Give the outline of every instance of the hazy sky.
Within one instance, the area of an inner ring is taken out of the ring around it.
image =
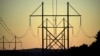
[[[45,10],[44,14],[52,14],[52,0],[0,0],[0,16],[4,21],[6,24],[16,36],[21,36],[25,33],[29,26],[29,15],[40,5],[42,1],[44,2]],[[99,23],[100,19],[100,8],[99,4],[100,0],[58,0],[56,1],[58,1],[58,14],[68,14],[64,12],[66,12],[66,7],[67,1],[70,1],[69,2],[82,16],[82,26],[84,29],[87,35],[91,36],[92,37],[96,35],[96,34],[100,29],[100,21]],[[41,19],[36,18],[32,18],[32,29],[34,33],[33,34],[31,30],[28,30],[30,31],[26,33],[24,37],[20,39],[23,43],[23,48],[21,49],[28,48],[36,48],[41,47],[41,36],[38,36],[37,32],[37,28],[35,28],[41,24]],[[72,37],[70,41],[70,46],[78,46],[84,43],[88,44],[89,46],[94,40],[95,42],[95,38],[90,38],[86,36],[86,35],[82,33],[84,32],[80,32],[80,35],[77,37]],[[4,28],[0,25],[0,38],[4,35],[6,38],[10,40],[14,38],[6,32]],[[74,34],[76,35],[77,31],[78,33],[79,27],[78,28],[79,24],[79,18],[77,19],[72,18],[71,21],[73,26],[77,28],[74,28]],[[37,13],[40,14],[41,14],[41,9],[39,9]],[[70,11],[73,15],[75,13],[70,10]],[[17,45],[19,45],[18,48],[20,48],[20,44]],[[56,0],[55,0],[54,0],[54,4],[55,2]],[[2,46],[1,44],[0,46]],[[6,48],[8,48],[7,46]],[[54,5],[55,7],[55,4]],[[55,15],[55,12],[54,13]],[[12,48],[13,50],[13,47]]]

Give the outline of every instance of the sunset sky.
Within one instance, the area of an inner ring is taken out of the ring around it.
[[[52,14],[52,0],[4,0],[0,0],[0,16],[8,27],[14,34],[15,35],[19,37],[23,35],[26,31],[27,33],[21,38],[19,39],[23,42],[23,46],[22,49],[35,48],[41,48],[42,44],[41,46],[41,31],[39,32],[40,34],[39,36],[38,31],[37,27],[41,24],[41,18],[35,17],[32,18],[32,23],[31,27],[32,27],[30,30],[29,26],[29,15],[31,15],[34,11],[42,2],[43,1],[44,3],[45,12],[43,13],[48,14]],[[84,43],[88,45],[90,45],[94,40],[95,42],[95,38],[93,38],[97,35],[96,34],[100,29],[100,10],[99,12],[100,8],[100,0],[57,0],[58,2],[58,8],[57,6],[58,10],[58,14],[67,14],[66,6],[67,8],[67,2],[69,2],[82,16],[82,26],[84,30],[86,34],[84,34],[84,32],[80,31],[79,36],[75,37],[72,35],[71,34],[70,41],[70,46],[79,46],[83,44]],[[71,20],[70,21],[71,25],[73,25],[74,29],[74,34],[75,36],[80,28],[79,23],[79,17],[73,17],[69,19]],[[15,37],[13,37],[7,32],[5,30],[2,26],[0,20],[0,37],[1,39],[3,35],[9,40],[9,41],[13,39]],[[40,7],[36,13],[37,14],[41,14],[41,9]],[[71,11],[70,9],[70,14],[75,14],[73,10]],[[20,44],[17,45],[18,49],[21,49]],[[10,49],[14,48],[14,44],[10,44],[12,45]],[[54,8],[56,4],[56,0],[54,0]],[[55,13],[55,7],[54,9],[54,15]],[[7,43],[6,47],[7,48],[9,49],[7,46],[8,45]],[[0,44],[1,48],[2,46],[2,44]],[[86,36],[87,35],[89,36]],[[90,37],[92,38],[89,38]]]

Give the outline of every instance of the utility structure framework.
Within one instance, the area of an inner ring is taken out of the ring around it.
[[[17,50],[17,44],[21,44],[21,48],[22,48],[22,41],[20,39],[18,39],[19,37],[16,36],[8,27],[5,23],[3,19],[0,17],[0,24],[8,34],[10,34],[13,38],[10,42],[4,35],[0,38],[0,44],[4,44],[2,45],[3,48],[1,49],[6,50],[6,48],[5,48],[5,44],[9,44],[9,50],[11,46],[10,44],[14,44],[14,50]],[[2,41],[1,41],[2,40]],[[19,40],[19,41],[18,40]]]
[[[17,50],[17,44],[21,44],[21,48],[22,46],[22,42],[20,41],[16,41],[20,39],[17,39],[16,35],[15,38],[10,41],[8,41],[8,40],[4,35],[0,40],[4,40],[1,42],[0,43],[4,44],[3,45],[3,50],[6,50],[5,45],[5,44],[9,44],[9,50],[11,46],[11,44],[15,44],[14,47],[15,45],[14,50]],[[7,41],[5,41],[6,38]],[[15,40],[14,41],[14,42],[11,41]]]
[[[44,48],[49,49],[54,49],[56,45],[56,48],[61,49],[66,49],[66,44],[68,49],[69,49],[69,41],[70,37],[69,39],[70,35],[69,37],[70,32],[69,29],[74,27],[69,25],[71,24],[70,23],[69,20],[70,16],[72,17],[73,16],[80,17],[80,26],[81,24],[81,15],[68,3],[70,2],[67,2],[67,13],[66,11],[67,15],[56,15],[58,14],[54,15],[44,15],[44,2],[42,2],[42,4],[30,15],[30,18],[29,23],[30,21],[29,25],[31,25],[31,17],[42,17],[42,22],[41,26],[37,27],[40,28],[42,28],[42,49],[46,49]],[[55,19],[53,24],[51,23],[53,26],[52,27],[47,24],[51,22],[48,20],[50,19],[46,18],[46,21],[44,17],[54,17],[54,19]],[[63,18],[61,22],[63,23],[61,27],[57,25],[57,17],[65,17],[67,18]],[[37,10],[41,5],[42,7],[42,15],[32,15],[36,12],[35,11],[37,11]],[[73,11],[74,9],[75,11],[77,14],[78,15],[69,15],[70,11],[69,13],[69,7],[72,7]],[[54,29],[54,32],[56,33],[51,32],[50,29]],[[58,33],[59,30],[56,29],[63,29]],[[44,22],[45,20],[46,22],[47,23]],[[67,38],[66,36],[67,34]],[[56,9],[57,11],[57,8]]]

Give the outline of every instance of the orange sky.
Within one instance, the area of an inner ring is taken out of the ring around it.
[[[52,0],[9,0],[10,1],[6,0],[0,0],[0,16],[4,21],[9,28],[14,34],[14,35],[18,36],[22,36],[26,31],[27,30],[28,30],[27,34],[24,34],[26,35],[22,37],[24,38],[19,39],[23,42],[23,46],[22,49],[32,48],[36,48],[41,47],[41,32],[40,30],[40,35],[37,34],[37,28],[41,23],[41,18],[37,17],[39,18],[33,17],[32,19],[32,30],[30,28],[29,30],[29,15],[40,5],[42,1],[44,1],[45,10],[45,14],[52,14]],[[83,44],[84,43],[88,44],[89,45],[94,41],[96,40],[93,38],[96,34],[100,29],[100,18],[99,14],[100,16],[100,10],[99,12],[100,8],[99,3],[100,1],[99,0],[58,0],[58,14],[67,14],[65,13],[66,11],[66,7],[67,1],[69,1],[72,6],[82,15],[82,27],[83,27],[86,34],[92,37],[92,38],[88,38],[82,31],[80,32],[78,37],[73,37],[73,35],[71,35],[70,40],[70,46],[79,46]],[[79,29],[79,18],[77,17],[71,17],[70,20],[71,23],[74,27],[74,35],[76,35]],[[3,34],[8,40],[12,40],[13,38],[10,34],[6,32],[4,28],[0,25],[0,38],[2,38]],[[37,9],[39,10],[34,14],[41,14],[41,9]],[[74,14],[74,11],[72,10],[69,11],[71,12],[69,13]],[[12,43],[11,49],[15,48],[14,47]],[[20,50],[20,44],[17,45],[19,45],[18,47]],[[57,0],[54,0],[54,7],[55,5],[55,1]],[[1,48],[2,46],[2,44],[0,44]],[[33,34],[32,31],[33,30]],[[6,48],[8,48],[7,46]],[[54,13],[55,15],[55,12]]]

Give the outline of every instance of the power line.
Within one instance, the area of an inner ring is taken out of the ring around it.
[[[6,31],[7,32],[12,36],[14,35],[8,31],[1,22],[1,25]]]
[[[41,1],[37,0],[35,0],[33,4],[36,6],[33,7],[34,11],[37,7],[36,5],[42,4],[41,3]]]
[[[81,30],[83,34],[87,37],[92,38],[92,37],[87,34],[82,26],[81,25]]]
[[[41,3],[36,9],[31,15],[32,15],[41,7]]]
[[[79,15],[80,15],[76,9],[70,4],[68,5]]]
[[[73,33],[74,37],[78,37],[81,32],[84,36],[85,36],[89,38],[93,38],[87,34],[84,29],[83,26],[79,26],[78,30],[75,36]]]
[[[23,38],[27,35],[29,31],[29,26],[24,33],[24,34],[20,36],[16,36],[19,38]]]
[[[8,27],[2,19],[1,17],[0,19],[1,19],[0,23],[5,30],[12,36],[16,35],[8,28]]]

